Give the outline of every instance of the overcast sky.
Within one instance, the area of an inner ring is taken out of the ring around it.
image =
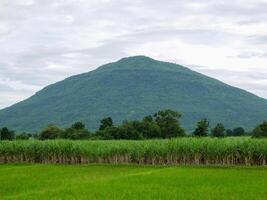
[[[0,109],[9,106],[30,96],[45,86],[75,74],[89,71],[105,63],[115,61],[123,57],[137,55],[145,55],[156,59],[184,64],[192,69],[217,78],[229,84],[245,89],[267,99],[267,0],[157,0],[16,0],[0,0]]]

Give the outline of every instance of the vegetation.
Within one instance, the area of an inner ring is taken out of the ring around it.
[[[163,138],[169,138],[173,137],[184,136],[185,134],[184,130],[181,127],[179,121],[181,114],[177,112],[167,109],[165,110],[162,110],[156,113],[152,116],[148,116],[144,117],[142,121],[135,120],[133,121],[124,121],[122,125],[117,127],[113,126],[111,118],[106,118],[101,120],[101,124],[98,132],[96,132],[97,139],[104,139],[108,140],[113,139],[127,139],[138,140],[142,139]]]
[[[182,66],[170,63],[157,61],[143,56],[124,58],[117,62],[105,65],[91,72],[71,77],[49,86],[38,92],[30,98],[13,106],[0,111],[0,127],[9,127],[18,132],[34,132],[38,131],[51,122],[61,127],[70,127],[73,122],[78,121],[82,121],[90,130],[94,131],[99,128],[99,120],[111,115],[114,125],[118,125],[124,120],[132,121],[143,117],[164,108],[169,108],[173,110],[178,110],[183,116],[180,120],[187,132],[194,132],[196,121],[203,118],[209,118],[210,126],[213,127],[219,122],[223,123],[226,128],[242,126],[247,130],[252,130],[255,124],[267,119],[267,101],[252,94],[242,90],[232,87],[221,82],[190,70]]]
[[[32,137],[34,136],[32,134],[23,132],[23,133],[16,135],[15,139],[18,140],[27,140],[31,138]]]
[[[0,130],[0,140],[13,140],[15,137],[15,132],[10,130],[6,127],[5,127],[1,129]]]
[[[113,121],[111,117],[108,117],[101,120],[101,126],[100,124],[99,130],[103,130],[109,127],[113,127]]]
[[[127,163],[150,164],[162,164],[172,165],[176,164],[211,165],[266,165],[267,155],[267,140],[260,139],[256,139],[249,137],[239,137],[223,138],[226,136],[244,136],[245,130],[241,127],[226,130],[223,124],[219,123],[209,131],[209,121],[205,119],[200,120],[192,136],[186,135],[184,130],[180,124],[180,120],[181,114],[169,109],[157,111],[154,115],[148,115],[141,120],[125,121],[119,126],[114,126],[112,118],[108,117],[101,120],[99,130],[93,133],[88,130],[83,122],[76,122],[68,128],[63,129],[55,125],[49,125],[41,131],[38,135],[34,134],[24,133],[14,136],[14,132],[5,127],[0,130],[0,163],[19,162],[60,163]],[[252,133],[253,137],[267,137],[267,122],[263,122],[254,129]],[[69,140],[80,140],[75,142]],[[144,140],[142,141],[132,141],[134,140]],[[110,140],[108,141],[99,141],[101,140]]]
[[[212,130],[211,132],[211,136],[216,137],[224,137],[225,135],[225,128],[223,124],[222,123],[218,123]]]
[[[39,134],[39,138],[40,140],[51,139],[55,139],[57,138],[62,134],[63,130],[59,128],[55,125],[48,125],[48,127],[41,131],[40,136]]]
[[[91,132],[86,129],[84,124],[81,122],[76,122],[70,127],[72,128],[68,128],[64,131],[61,131],[59,135],[58,136],[59,138],[68,139],[76,140],[81,139],[89,139],[91,136]]]
[[[203,119],[197,123],[197,126],[194,132],[193,133],[194,136],[198,136],[199,137],[204,136],[208,136],[209,126],[209,122],[206,118],[204,119]]]
[[[249,133],[246,133],[244,128],[242,127],[237,127],[232,130],[233,129],[227,129],[226,132],[226,136],[235,136],[233,137],[239,136],[243,136]]]
[[[233,136],[244,136],[245,135],[245,131],[243,127],[236,127],[238,128],[234,128],[233,131]]]
[[[168,109],[167,110],[163,110],[158,112],[154,114],[155,120],[155,121],[160,128],[162,137],[165,138],[170,138],[179,136],[183,136],[185,135],[185,131],[181,128],[179,121],[181,114],[172,110]]]
[[[267,172],[266,168],[244,167],[221,168],[189,167],[167,167],[120,165],[45,165],[19,165],[0,165],[0,180],[1,184],[0,191],[1,200],[14,199],[31,199],[35,200],[50,199],[77,199],[81,200],[94,199],[110,199],[108,200],[137,199],[151,200],[158,199],[166,200],[173,199],[208,200],[216,199],[225,200],[265,200],[267,195],[266,184],[267,186]]]
[[[253,131],[253,136],[256,137],[267,137],[267,121],[264,122],[256,127]]]
[[[88,130],[83,122],[76,122],[68,128],[64,129],[52,124],[49,125],[38,134],[23,133],[15,136],[15,132],[5,127],[0,130],[0,140],[26,140],[32,138],[43,140],[60,139],[82,140],[86,139],[97,140],[114,140],[121,139],[132,140],[155,139],[163,138],[163,139],[187,136],[180,123],[181,113],[169,109],[157,111],[154,115],[149,115],[140,120],[136,120],[130,121],[124,120],[122,124],[117,126],[113,124],[113,119],[110,117],[105,118],[100,121],[99,129],[94,133]],[[199,137],[209,136],[221,138],[227,136],[242,136],[249,135],[243,127],[237,127],[233,129],[226,129],[222,123],[219,123],[209,131],[210,124],[208,119],[204,118],[198,122],[192,136]],[[254,137],[267,137],[267,122],[264,122],[255,128],[251,134]]]
[[[134,141],[125,140],[115,141],[81,141],[59,140],[53,140],[41,141],[35,140],[25,141],[21,140],[15,141],[4,141],[0,142],[0,163],[20,162],[35,163],[75,163],[79,164],[92,163],[126,163],[149,164],[174,165],[178,164],[189,165],[266,165],[267,157],[267,140],[248,138],[250,137],[215,138],[206,137],[204,138],[182,138],[166,140],[156,140]]]

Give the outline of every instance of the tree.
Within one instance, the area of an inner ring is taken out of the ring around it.
[[[122,139],[121,132],[120,128],[119,127],[111,126],[113,127],[108,127],[103,130],[98,130],[95,135],[98,138],[106,140],[121,139]]]
[[[263,123],[259,125],[253,130],[252,135],[254,137],[267,137],[267,121],[264,121]]]
[[[145,116],[143,119],[143,122],[145,122],[149,123],[154,121],[153,117],[151,115],[147,115],[149,116]]]
[[[63,131],[58,127],[55,125],[49,125],[43,130],[42,130],[39,136],[40,141],[41,140],[54,139],[58,138]]]
[[[121,127],[124,128],[127,126],[127,125],[132,128],[131,136],[129,137],[136,137],[139,139],[145,139],[160,138],[161,136],[161,130],[157,123],[154,121],[144,119],[143,121],[138,121],[136,120],[131,122],[125,123],[124,122],[124,126]]]
[[[231,137],[229,136],[233,136],[233,130],[231,129],[227,129],[226,132],[226,136]]]
[[[31,134],[28,134],[24,132],[23,133],[16,135],[16,140],[28,140],[31,136]]]
[[[225,135],[225,128],[223,124],[221,123],[219,123],[212,129],[211,134],[213,137],[224,137]]]
[[[208,135],[209,124],[209,121],[205,118],[203,119],[197,123],[197,127],[193,133],[194,136],[199,136],[197,137],[206,136]]]
[[[145,122],[147,121],[143,122],[142,123],[143,126],[141,131],[143,135],[143,137],[147,139],[160,138],[162,137],[161,132],[161,130],[157,123],[153,121],[151,122]]]
[[[68,128],[60,134],[60,138],[75,140],[86,139],[90,138],[91,134],[87,129],[80,129]]]
[[[81,139],[88,139],[91,135],[91,133],[86,129],[84,124],[81,122],[75,122],[71,127],[66,129],[60,133],[60,138],[76,140]]]
[[[77,130],[81,130],[85,128],[85,125],[81,122],[76,122],[70,127]]]
[[[1,129],[0,132],[0,140],[13,140],[14,139],[14,135],[15,135],[14,131],[9,130],[7,127],[5,127]]]
[[[155,122],[157,123],[161,130],[162,137],[164,138],[168,138],[180,136],[184,136],[185,134],[185,132],[183,128],[181,128],[179,121],[180,117],[181,119],[181,114],[175,111],[168,109],[164,110],[161,110],[154,114]]]
[[[34,133],[30,135],[32,136],[31,137],[35,139],[39,139],[39,134],[38,133]]]
[[[241,136],[245,135],[245,131],[244,128],[240,127],[235,128],[233,130],[233,134],[232,132],[233,136]]]
[[[103,130],[107,128],[108,127],[112,127],[113,125],[113,121],[111,117],[109,117],[102,119],[101,122],[99,129],[99,130]]]
[[[141,122],[137,121],[124,121],[122,125],[119,127],[119,131],[120,139],[121,139],[138,140],[143,139],[143,135],[141,131],[140,130],[141,125],[142,127]]]
[[[133,120],[135,121],[124,121],[121,125],[117,127],[113,126],[107,127],[103,130],[98,130],[95,135],[96,137],[104,139],[133,139],[137,140],[147,138],[145,139],[155,138],[159,138],[161,137],[161,133],[160,128],[154,120],[149,117],[150,118],[144,118],[143,121]]]

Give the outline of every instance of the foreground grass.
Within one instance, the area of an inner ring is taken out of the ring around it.
[[[234,199],[251,200],[266,199],[267,195],[267,168],[241,167],[228,168],[194,167],[162,167],[123,165],[73,165],[29,164],[10,164],[6,165],[0,165],[0,197],[2,200],[7,199],[88,199],[188,199],[207,200],[212,199],[229,200]]]

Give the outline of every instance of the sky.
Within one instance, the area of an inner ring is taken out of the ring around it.
[[[0,109],[11,105],[29,97],[45,86],[63,79],[72,75],[90,71],[105,63],[116,61],[123,57],[138,55],[145,55],[160,60],[182,64],[192,69],[218,79],[228,84],[244,89],[267,99],[267,0],[156,0],[14,0],[0,0]]]

